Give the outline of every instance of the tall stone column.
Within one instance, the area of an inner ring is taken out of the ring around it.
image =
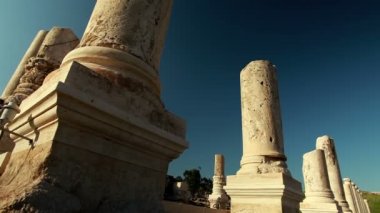
[[[224,156],[220,154],[216,154],[215,157],[215,166],[213,180],[213,185],[212,194],[208,196],[210,197],[208,199],[210,203],[210,208],[219,209],[226,209],[227,207],[228,202],[228,198],[224,189],[223,188],[226,184],[226,182],[224,172]]]
[[[301,184],[292,178],[287,168],[284,150],[280,105],[275,66],[268,61],[262,60],[258,60],[250,63],[242,70],[240,75],[241,83],[242,127],[243,137],[243,153],[240,165],[242,166],[235,176],[229,176],[227,179],[227,185],[225,188],[231,198],[232,212],[258,212],[262,211],[271,212],[294,212],[298,211],[299,203],[302,198]],[[272,190],[278,190],[275,196]],[[271,185],[270,189],[263,186],[268,186]],[[267,198],[263,202],[263,197]],[[290,197],[288,193],[293,194]]]
[[[327,168],[326,164],[324,151],[319,149],[306,153],[303,157],[303,172],[305,188],[305,194],[306,198],[304,200],[300,205],[300,209],[303,213],[314,212],[340,212],[340,209],[337,203],[334,199],[334,196],[331,190],[329,181]]]
[[[17,86],[21,77],[24,73],[26,64],[30,58],[36,56],[37,53],[48,31],[42,30],[40,30],[35,37],[19,63],[11,78],[4,89],[3,93],[2,94],[2,98],[5,99],[12,94],[14,90]]]
[[[355,201],[355,197],[352,191],[351,186],[351,180],[348,178],[344,178],[343,181],[343,187],[346,199],[349,205],[350,210],[354,213],[359,213],[358,208]]]
[[[161,100],[158,73],[159,60],[170,13],[171,0],[97,0],[94,11],[78,48],[67,54],[59,68],[48,75],[39,88],[22,101],[21,111],[8,128],[18,133],[35,139],[35,146],[32,150],[22,138],[13,138],[16,145],[12,153],[9,165],[0,179],[0,185],[17,185],[17,190],[3,187],[0,193],[0,211],[10,212],[19,210],[30,211],[77,212],[164,212],[162,202],[165,186],[165,177],[167,173],[169,162],[178,157],[187,147],[185,121],[167,110]],[[23,183],[22,187],[14,183]]]
[[[324,150],[324,153],[326,161],[329,181],[330,183],[331,189],[338,204],[342,209],[343,212],[351,212],[347,203],[343,189],[342,177],[341,176],[338,159],[335,146],[333,139],[328,136],[324,136],[318,137],[316,141],[316,149],[319,149]]]
[[[70,53],[65,59],[65,63],[75,60],[106,76],[112,75],[116,78],[123,78],[132,80],[140,83],[149,88],[154,95],[160,95],[160,88],[158,76],[159,65],[165,37],[171,12],[172,0],[140,0],[136,1],[124,0],[98,0],[96,4],[80,44],[80,48]]]
[[[241,162],[241,167],[237,174],[264,173],[279,172],[284,173],[288,173],[287,167],[285,161],[282,127],[280,104],[277,82],[276,69],[274,65],[267,61],[254,61],[243,69],[240,76],[241,80],[241,97],[242,119],[243,145],[243,154]]]

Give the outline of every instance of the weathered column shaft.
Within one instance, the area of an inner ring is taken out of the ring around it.
[[[172,0],[141,0],[137,1],[123,0],[98,0],[95,7],[81,42],[80,46],[99,46],[115,48],[129,53],[139,58],[151,66],[157,71],[159,67],[160,58],[168,25],[171,10]]]
[[[209,195],[210,208],[216,208],[225,209],[227,205],[228,201],[228,198],[224,189],[223,188],[226,184],[226,180],[224,174],[224,156],[220,154],[216,154],[215,157],[215,164],[214,168],[213,185],[212,193],[213,194]]]
[[[80,44],[80,48],[72,52],[65,58],[64,63],[75,60],[106,76],[112,75],[114,79],[126,78],[131,83],[142,84],[158,96],[160,95],[160,85],[158,77],[158,72],[161,54],[168,25],[171,12],[172,0],[138,0],[134,1],[126,0],[97,0],[95,7]]]
[[[316,143],[316,149],[324,150],[329,180],[331,189],[334,195],[336,201],[337,201],[339,206],[341,206],[343,212],[351,212],[348,206],[348,204],[345,197],[343,189],[343,185],[340,171],[338,159],[335,146],[333,139],[328,136],[322,136],[317,138]]]
[[[214,176],[224,176],[224,156],[220,154],[216,154],[215,157],[215,161]]]
[[[333,212],[337,213],[341,211],[335,200],[332,192],[330,186],[329,180],[327,175],[327,171],[325,159],[323,150],[317,150],[319,149],[304,154],[303,159],[303,171],[305,190],[305,197],[306,197],[300,205],[300,209],[302,213],[317,212]]]
[[[327,175],[327,171],[326,164],[324,156],[324,150],[315,150],[304,154],[303,159],[303,172],[305,188],[305,192],[306,200],[310,199],[314,199],[322,201],[330,202],[334,202],[334,197],[331,190],[329,180]]]
[[[287,171],[285,162],[286,158],[284,152],[283,138],[280,105],[275,66],[268,61],[258,60],[250,63],[242,70],[240,78],[241,84],[242,125],[243,139],[243,154],[241,162],[241,168],[240,173],[262,173],[273,172],[268,170],[274,170],[274,172],[281,172],[286,173]],[[265,166],[261,167],[261,164],[268,165],[274,161],[278,161],[277,166],[267,167]]]
[[[223,187],[226,183],[225,184],[224,167],[224,156],[220,154],[216,154],[215,157],[214,173],[213,180],[213,190],[212,194],[216,194],[220,195],[224,193]]]
[[[48,31],[40,30],[37,34],[22,58],[8,83],[5,88],[2,94],[2,98],[6,99],[7,97],[11,95],[17,86],[21,77],[24,73],[26,64],[31,57],[36,56],[37,53]]]
[[[344,178],[343,181],[343,187],[345,195],[345,197],[349,205],[350,210],[354,213],[358,213],[358,210],[356,204],[354,195],[351,188],[351,180],[348,178]]]
[[[25,66],[25,70],[11,96],[8,97],[6,101],[8,102],[12,101],[19,105],[26,98],[41,86],[46,76],[51,72],[59,67],[65,55],[76,47],[79,42],[78,38],[75,35],[70,29],[54,27],[48,32],[43,41],[36,55],[29,58]]]

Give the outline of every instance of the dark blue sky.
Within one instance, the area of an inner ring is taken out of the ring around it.
[[[272,61],[278,67],[278,72],[285,142],[285,150],[291,172],[296,179],[303,181],[301,170],[303,154],[314,149],[316,137],[327,134],[335,139],[342,175],[350,177],[364,190],[380,191],[380,170],[378,169],[380,160],[380,109],[380,5],[372,1],[357,2],[326,0],[317,1],[249,0],[175,0],[169,29],[161,65],[162,96],[167,108],[187,120],[190,147],[180,158],[171,164],[169,174],[180,175],[184,170],[200,167],[203,175],[211,177],[213,170],[213,157],[215,153],[225,154],[227,175],[233,175],[238,169],[242,151],[239,72],[242,68],[252,60],[265,59]],[[3,0],[0,4],[0,68],[1,72],[0,86],[4,87],[38,29],[49,29],[53,26],[71,27],[79,37],[83,32],[95,1]]]

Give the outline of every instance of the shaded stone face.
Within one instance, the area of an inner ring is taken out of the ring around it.
[[[121,50],[127,52],[136,57],[142,60],[151,66],[157,71],[159,67],[160,57],[162,50],[170,13],[172,2],[171,0],[141,0],[137,1],[125,0],[98,0],[80,45],[81,47],[88,46],[97,46],[108,47]]]

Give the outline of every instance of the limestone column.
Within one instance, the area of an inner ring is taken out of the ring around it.
[[[242,124],[243,140],[243,155],[241,161],[241,168],[237,174],[264,173],[279,172],[284,173],[288,173],[287,167],[285,161],[282,127],[279,96],[277,83],[276,70],[275,66],[268,61],[254,61],[247,65],[242,71],[240,75],[241,91]]]
[[[25,99],[20,106],[20,112],[9,127],[20,134],[38,138],[33,149],[20,138],[14,138],[16,145],[9,163],[0,179],[0,185],[6,185],[0,192],[0,210],[15,211],[19,208],[29,211],[77,212],[164,212],[162,202],[165,186],[165,178],[170,161],[178,157],[187,147],[185,121],[167,110],[161,100],[158,70],[161,51],[170,13],[171,0],[97,0],[91,18],[78,48],[67,54],[58,69],[50,73],[43,82],[42,86]]]
[[[316,149],[319,149],[324,150],[325,157],[327,166],[328,176],[332,192],[333,192],[335,199],[338,203],[338,204],[342,209],[343,212],[351,212],[351,210],[350,210],[344,194],[343,187],[342,179],[339,166],[338,159],[334,142],[334,140],[328,136],[324,136],[318,137],[316,141]]]
[[[300,208],[301,212],[305,213],[310,212],[340,212],[337,204],[335,200],[332,192],[330,186],[325,158],[323,150],[317,150],[319,149],[304,154],[303,159],[303,172],[305,188],[305,197],[304,201],[300,204]]]
[[[367,199],[364,199],[365,206],[367,210],[368,213],[371,213]]]
[[[223,188],[226,184],[226,182],[224,174],[224,156],[220,154],[216,154],[215,157],[215,166],[213,180],[213,185],[212,194],[210,194],[208,199],[210,203],[210,208],[219,209],[226,209],[228,202],[228,198],[224,189]]]
[[[128,111],[160,128],[166,129],[182,136],[184,135],[184,128],[177,125],[171,125],[171,123],[179,123],[172,121],[174,116],[165,109],[160,97],[159,65],[162,50],[171,12],[172,0],[98,0],[78,48],[68,54],[64,59],[61,68],[74,61],[78,62],[107,79],[112,85],[116,85],[125,88],[124,95],[115,105],[119,105],[124,110]]]
[[[264,60],[257,60],[250,63],[242,70],[240,75],[243,145],[243,154],[240,164],[241,168],[235,175],[227,177],[227,185],[225,188],[228,194],[231,198],[232,212],[247,211],[259,212],[262,211],[280,211],[291,212],[298,211],[299,203],[302,198],[301,184],[292,178],[287,168],[284,147],[279,97],[276,73],[276,67],[271,62]],[[271,186],[272,190],[279,190],[276,196],[264,186]],[[288,197],[287,193],[288,189],[292,191],[293,195]],[[263,203],[263,197],[267,198]]]
[[[343,181],[343,187],[345,195],[345,197],[349,205],[350,210],[354,213],[358,213],[359,212],[356,204],[354,195],[351,189],[351,180],[348,178],[344,178]]]
[[[171,12],[172,0],[139,0],[135,1],[125,0],[98,0],[96,4],[80,44],[80,48],[70,53],[65,59],[65,63],[75,60],[101,73],[106,72],[104,75],[110,75],[121,76],[125,78],[130,78],[143,84],[151,89],[154,94],[159,95],[160,91],[160,87],[158,77],[158,72],[162,50]]]
[[[42,84],[46,76],[51,72],[56,69],[58,69],[63,59],[67,53],[74,49],[79,42],[79,40],[71,30],[67,28],[62,28],[54,27],[47,33],[38,51],[35,56],[29,58],[25,65],[25,70],[20,78],[18,83],[15,88],[5,102],[14,102],[18,105],[20,105],[22,101],[39,88]],[[39,32],[40,35],[35,43],[39,43],[39,39],[44,36],[44,32]]]
[[[5,99],[12,94],[14,90],[17,86],[22,75],[24,74],[25,66],[28,60],[32,57],[36,55],[48,31],[42,30],[40,30],[35,37],[19,63],[11,78],[5,88],[2,94],[2,98]]]

